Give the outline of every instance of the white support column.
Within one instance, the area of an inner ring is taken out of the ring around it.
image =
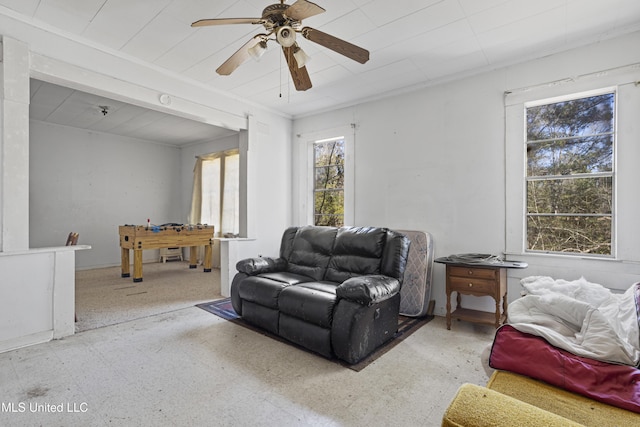
[[[255,162],[252,161],[252,157],[256,155],[255,151],[255,146],[257,142],[257,131],[258,125],[254,116],[248,114],[247,121],[246,130],[241,130],[239,134],[240,168],[240,228],[239,232],[241,237],[250,238],[255,238],[255,228],[256,216],[260,214],[255,207],[254,203],[258,186],[256,181]]]
[[[242,242],[253,242],[255,239],[247,238],[216,238],[220,243],[220,253],[221,263],[220,267],[221,285],[221,296],[230,297],[230,290],[233,279],[237,272],[236,267],[237,262],[247,257],[241,247],[246,244]]]
[[[239,235],[242,237],[249,237],[250,228],[249,223],[250,214],[248,210],[249,203],[248,198],[248,190],[249,184],[248,173],[250,151],[249,148],[249,133],[245,130],[241,130],[239,133],[239,151],[240,155],[239,174]]]
[[[1,47],[0,78],[0,252],[26,250],[29,246],[29,101],[30,97],[29,80],[29,51],[28,44],[3,36]]]

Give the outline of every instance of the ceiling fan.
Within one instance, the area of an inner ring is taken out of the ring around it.
[[[267,32],[258,34],[246,43],[222,64],[216,71],[219,75],[229,75],[237,68],[251,57],[258,59],[266,50],[268,40],[274,40],[281,45],[296,89],[301,92],[313,87],[305,65],[309,58],[296,41],[296,33],[307,39],[363,64],[369,60],[369,52],[362,48],[323,32],[309,27],[302,27],[302,20],[326,11],[323,8],[311,2],[304,0],[298,0],[290,5],[284,4],[284,0],[280,0],[280,4],[271,4],[264,9],[261,18],[233,18],[203,19],[192,23],[191,27],[197,27],[234,24],[262,24]]]

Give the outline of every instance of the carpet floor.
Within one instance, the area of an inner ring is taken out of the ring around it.
[[[196,269],[190,269],[188,262],[175,261],[164,263],[144,263],[143,268],[143,282],[134,283],[131,278],[121,278],[121,266],[76,271],[76,332],[94,329],[194,306],[196,304],[220,298],[220,272],[215,269],[209,273],[203,273],[201,265]]]
[[[350,364],[338,359],[330,359],[334,362],[347,367],[355,371],[359,372],[392,349],[402,341],[434,318],[434,316],[428,316],[420,318],[416,318],[400,316],[398,323],[398,329],[394,337],[376,350],[364,359],[355,364]],[[233,309],[230,298],[221,299],[200,304],[196,304],[196,306],[215,315],[244,327],[252,330],[269,337],[307,351],[309,351],[299,346],[271,333],[246,322]]]

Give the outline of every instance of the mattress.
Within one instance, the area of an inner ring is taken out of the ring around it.
[[[409,237],[411,242],[401,293],[400,314],[405,316],[414,317],[420,317],[426,315],[429,309],[429,304],[431,295],[432,279],[433,251],[433,243],[432,236],[427,232],[407,230],[395,230]]]

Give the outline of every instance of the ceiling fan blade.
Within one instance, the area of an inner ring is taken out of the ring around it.
[[[239,24],[258,24],[262,23],[262,18],[221,18],[219,19],[204,19],[196,21],[191,24],[191,27],[198,27],[218,25]]]
[[[362,64],[366,63],[369,59],[369,51],[360,47],[333,36],[315,29],[308,27],[304,27],[302,30],[302,35],[307,39],[343,55],[353,60]]]
[[[258,34],[246,43],[232,55],[221,65],[216,69],[216,72],[221,75],[229,75],[237,68],[243,63],[247,61],[251,57],[249,53],[249,49],[254,46],[262,40],[267,35],[263,34]]]
[[[294,47],[292,46],[287,47],[283,46],[282,49],[288,65],[296,90],[300,91],[304,91],[311,88],[312,86],[309,75],[305,67],[298,68],[296,60],[293,54],[294,52]]]
[[[325,9],[319,6],[314,3],[304,0],[298,0],[288,8],[286,10],[285,14],[289,17],[295,20],[300,21],[309,17],[325,12]]]

